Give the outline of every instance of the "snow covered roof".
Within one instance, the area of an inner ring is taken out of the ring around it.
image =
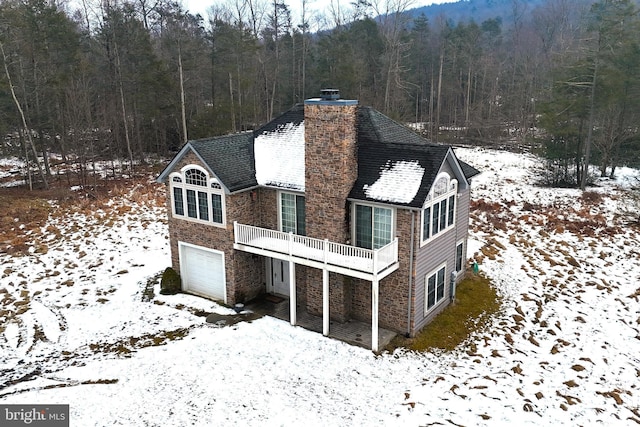
[[[351,199],[392,204],[416,208],[421,208],[437,175],[446,160],[458,174],[459,181],[466,183],[466,179],[479,172],[469,165],[464,166],[455,156],[449,146],[431,143],[405,126],[393,120],[370,107],[360,107],[358,111],[357,129],[358,135],[358,177],[349,195]]]
[[[257,183],[263,186],[285,188],[300,191],[305,191],[305,134],[303,110],[299,105],[265,125],[254,133],[255,170]]]
[[[415,197],[419,189],[425,170],[417,161],[398,161],[394,162],[388,161],[385,165],[379,172],[379,177],[372,185],[364,184],[363,189],[366,196],[371,199],[396,203],[410,203]]]
[[[454,169],[460,182],[465,186],[468,178],[480,172],[456,158],[449,146],[430,143],[415,132],[370,107],[359,107],[357,114],[358,177],[349,195],[350,199],[384,203],[416,208],[422,206],[437,175],[446,161]],[[273,187],[305,192],[305,139],[304,106],[299,104],[255,131],[188,142],[158,178],[158,182],[164,182],[173,168],[185,153],[192,150],[230,193],[258,186]]]

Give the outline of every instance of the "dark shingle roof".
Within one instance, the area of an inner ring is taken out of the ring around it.
[[[463,161],[459,160],[463,173],[467,179],[471,178],[481,173],[481,172],[472,166]]]
[[[198,156],[199,155],[205,163],[231,192],[237,191],[257,185],[255,174],[253,146],[253,136],[251,132],[190,141],[189,143]]]
[[[290,124],[298,125],[303,122],[304,118],[304,104],[297,104],[290,109],[261,127],[254,131],[254,137],[262,134],[276,131],[283,126]]]
[[[359,144],[378,143],[392,143],[409,144],[424,145],[429,142],[405,126],[399,123],[370,107],[359,107],[357,121]]]
[[[348,197],[355,199],[376,202],[386,202],[377,198],[367,197],[367,191],[381,176],[381,171],[398,162],[417,162],[424,170],[419,188],[412,200],[401,202],[396,201],[391,203],[412,207],[421,207],[449,151],[449,146],[432,144],[405,126],[368,107],[359,107],[357,129],[358,135],[358,177]]]

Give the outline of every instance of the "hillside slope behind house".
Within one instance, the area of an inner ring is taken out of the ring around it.
[[[514,11],[518,11],[525,16],[536,8],[545,4],[547,0],[523,0],[516,2],[509,0],[468,0],[429,5],[416,8],[407,11],[414,19],[423,14],[428,18],[431,23],[437,22],[439,17],[444,16],[454,25],[461,22],[466,23],[472,20],[479,24],[490,19],[499,19],[506,25],[510,27],[513,21]]]

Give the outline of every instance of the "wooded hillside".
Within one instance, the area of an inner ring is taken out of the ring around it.
[[[339,88],[344,98],[357,99],[400,121],[421,123],[424,135],[434,141],[538,146],[550,157],[550,183],[575,186],[584,176],[585,155],[602,163],[602,174],[621,162],[638,165],[640,109],[640,27],[636,3],[628,0],[604,0],[594,3],[577,0],[493,1],[485,4],[503,4],[500,14],[478,22],[442,14],[429,18],[414,13],[411,0],[360,1],[340,7],[335,1],[323,16],[307,14],[307,0],[302,0],[300,16],[293,16],[286,1],[241,0],[216,3],[205,17],[186,13],[180,5],[167,0],[104,1],[82,0],[76,9],[44,0],[0,1],[0,129],[5,136],[3,153],[33,157],[54,150],[67,159],[124,158],[131,162],[149,153],[165,154],[180,147],[185,140],[251,129],[327,87]],[[473,8],[478,16],[480,1],[456,3]]]

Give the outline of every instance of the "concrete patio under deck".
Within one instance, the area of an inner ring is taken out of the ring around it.
[[[370,349],[372,341],[371,338],[371,325],[367,323],[355,320],[350,320],[344,323],[332,320],[330,322],[329,337],[354,345]],[[254,301],[249,303],[246,308],[257,313],[260,313],[289,322],[290,320],[290,303],[288,297],[282,295],[283,301],[275,303],[270,301],[263,296]],[[323,328],[323,320],[321,316],[315,316],[308,313],[303,307],[298,307],[296,325],[315,332],[322,334]],[[379,328],[379,349],[384,349],[398,333],[383,328]]]

